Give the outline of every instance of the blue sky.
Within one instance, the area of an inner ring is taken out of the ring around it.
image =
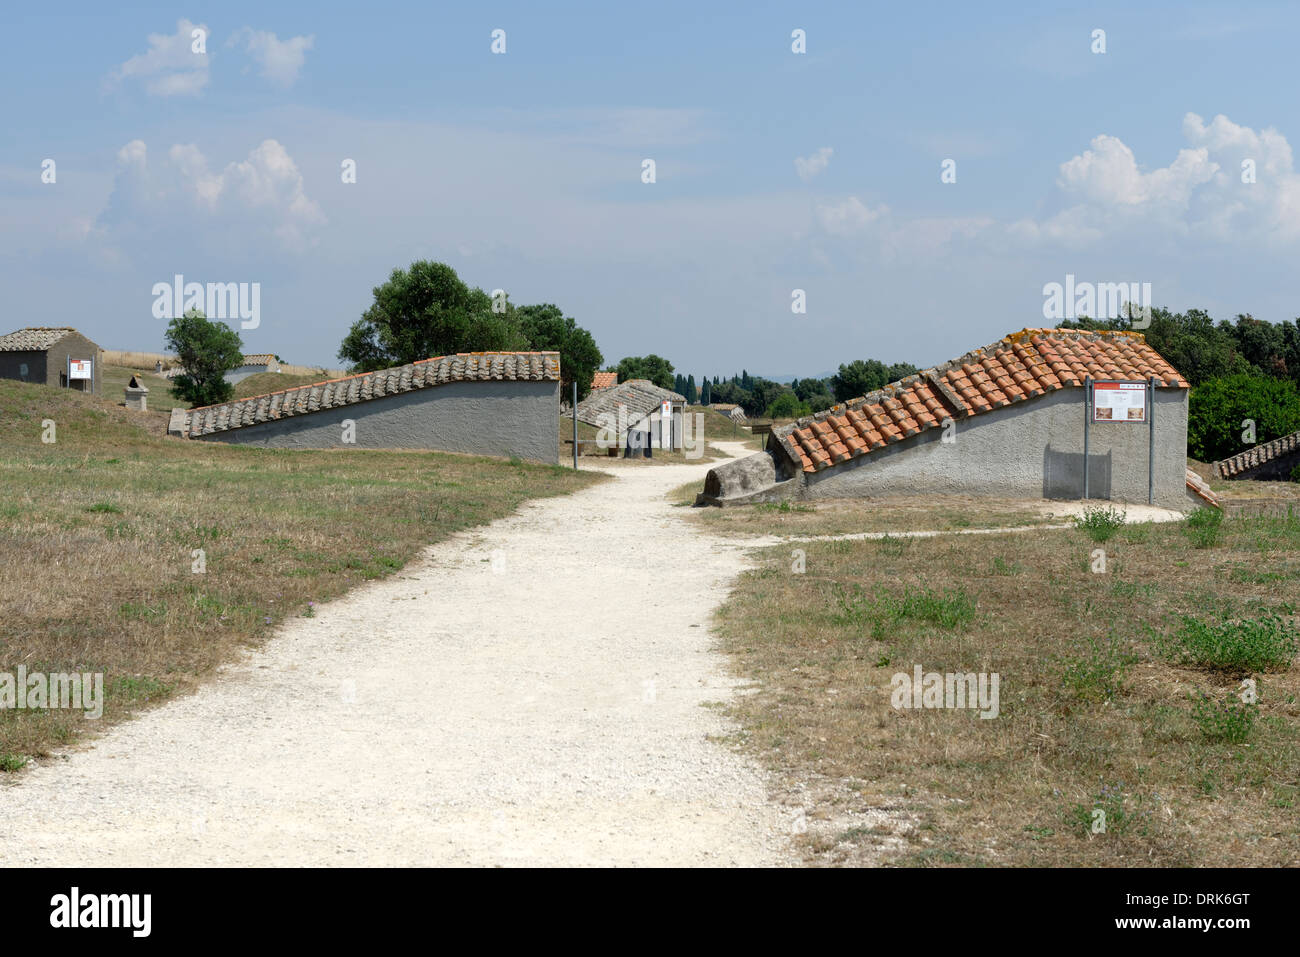
[[[338,342],[391,270],[421,257],[447,261],[472,285],[506,289],[515,303],[554,302],[592,331],[608,360],[657,351],[685,372],[808,375],[862,356],[930,365],[1043,320],[1043,286],[1073,273],[1082,282],[1151,282],[1154,303],[1279,320],[1300,316],[1289,286],[1300,245],[1300,181],[1288,140],[1300,136],[1293,50],[1300,10],[1289,5],[813,4],[256,4],[59,4],[57,12],[5,10],[0,38],[0,279],[9,313],[3,326],[72,324],[107,348],[161,349],[164,324],[152,316],[152,286],[182,273],[188,281],[261,283],[261,327],[243,333],[247,352],[276,352],[292,362],[335,366]],[[190,50],[194,28],[207,28],[206,57]],[[791,291],[806,290],[807,314],[791,314]],[[357,183],[341,183],[340,162],[355,159]],[[641,182],[642,159],[655,159],[657,182]],[[806,31],[807,53],[791,52],[793,29]],[[956,161],[956,183],[939,181],[944,159]],[[506,30],[506,53],[490,52],[495,28]],[[43,160],[56,161],[56,182],[41,182]],[[1092,53],[1094,29],[1105,30],[1106,53]],[[1255,162],[1256,182],[1242,183],[1242,161]]]

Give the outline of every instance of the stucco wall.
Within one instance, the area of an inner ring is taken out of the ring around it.
[[[102,352],[96,344],[77,333],[68,333],[47,350],[47,384],[57,387],[62,383],[67,371],[68,359],[93,360],[93,388],[89,381],[73,380],[70,387],[102,394]]]
[[[485,381],[451,383],[199,437],[205,440],[278,448],[310,449],[315,448],[427,449],[521,458],[551,464],[558,463],[557,419],[560,383],[553,381]],[[348,418],[355,422],[355,445],[343,445],[343,422]]]
[[[233,385],[253,375],[259,374],[270,371],[269,367],[262,365],[242,365],[225,373],[224,377],[225,381]]]
[[[920,493],[969,493],[994,496],[1069,499],[1083,498],[1083,463],[1084,389],[1069,388],[956,422],[955,442],[942,444],[943,429],[931,429],[858,460],[805,476],[806,497],[848,497]],[[1149,426],[1125,423],[1092,423],[1089,452],[1090,497],[1135,503],[1147,502]],[[1187,390],[1156,389],[1155,503],[1174,508],[1185,507]]]
[[[0,377],[41,384],[47,384],[46,355],[43,351],[17,351],[15,352],[0,352]],[[20,370],[25,363],[28,368],[27,374],[24,378]],[[58,386],[58,378],[56,374],[54,385]]]

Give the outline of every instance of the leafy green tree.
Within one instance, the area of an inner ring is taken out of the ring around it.
[[[744,400],[749,398],[750,394],[740,388],[734,380],[727,380],[714,387],[711,392],[712,402],[730,403],[744,406]]]
[[[795,419],[810,414],[809,407],[800,401],[793,391],[786,390],[780,393],[767,407],[766,416],[772,419]]]
[[[791,384],[791,388],[800,401],[807,406],[811,412],[820,412],[836,403],[830,387],[829,380],[816,378],[801,379],[796,379]]]
[[[510,309],[494,311],[491,297],[481,289],[468,287],[449,265],[421,260],[413,263],[408,270],[395,269],[387,282],[373,290],[374,301],[346,334],[338,353],[339,358],[351,363],[353,372],[364,372],[460,352],[525,350],[529,346]]]
[[[765,414],[768,408],[779,395],[788,390],[786,386],[760,377],[754,377],[750,379],[753,388],[747,393],[743,393],[739,402],[747,416],[761,416]]]
[[[577,382],[579,402],[589,393],[593,376],[603,361],[603,356],[590,332],[578,326],[573,318],[564,316],[560,308],[552,304],[520,306],[513,311],[514,318],[527,344],[526,348],[536,351],[559,351],[561,360],[562,382],[562,398],[571,398],[572,384]]]
[[[200,310],[190,309],[180,318],[171,320],[165,335],[166,349],[175,353],[184,372],[172,381],[172,391],[193,408],[228,401],[233,395],[233,386],[224,379],[225,373],[241,365],[243,348],[240,336],[224,322],[210,322]]]
[[[704,406],[709,406],[712,402],[712,384],[709,379],[705,376],[701,391],[700,404]]]
[[[690,374],[687,379],[686,384],[686,390],[683,394],[688,405],[697,405],[698,393],[694,375]]]
[[[1300,430],[1300,390],[1289,380],[1271,378],[1255,374],[1236,374],[1209,380],[1193,388],[1189,399],[1188,452],[1194,458],[1206,462],[1217,461],[1245,450],[1252,444],[1242,440],[1246,420],[1254,420],[1256,445]]]
[[[627,357],[621,360],[617,367],[618,379],[619,383],[634,379],[647,379],[661,388],[672,390],[681,394],[679,390],[674,388],[675,384],[672,364],[665,359],[653,354],[642,357]]]
[[[840,365],[838,372],[832,376],[830,382],[834,397],[839,402],[844,402],[877,390],[890,383],[898,381],[919,371],[917,367],[907,363],[898,363],[888,366],[878,360],[867,359]]]

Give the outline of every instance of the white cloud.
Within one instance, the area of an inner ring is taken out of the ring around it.
[[[1077,191],[1098,202],[1132,206],[1147,203],[1168,202],[1185,205],[1195,187],[1209,181],[1219,169],[1218,165],[1209,160],[1209,150],[1202,148],[1181,150],[1170,166],[1147,173],[1142,173],[1130,148],[1117,138],[1102,134],[1091,141],[1092,148],[1061,165],[1059,183],[1064,189]]]
[[[110,77],[113,84],[136,78],[143,80],[148,94],[159,96],[198,95],[209,81],[209,58],[206,52],[194,53],[194,31],[200,30],[205,40],[209,29],[203,24],[196,25],[187,19],[177,21],[177,32],[171,35],[153,34],[148,35],[149,51],[129,58]]]
[[[298,79],[305,61],[305,52],[314,46],[314,35],[300,36],[281,41],[275,33],[267,31],[255,31],[247,26],[231,37],[228,46],[243,38],[245,42],[245,50],[260,64],[262,76],[278,86],[289,88]]]
[[[302,174],[283,146],[270,138],[251,151],[245,159],[228,163],[220,172],[212,172],[207,158],[195,144],[175,144],[167,151],[166,162],[151,167],[146,143],[134,139],[118,152],[118,173],[108,207],[99,219],[96,232],[110,243],[130,238],[160,239],[182,222],[184,231],[249,249],[257,249],[257,238],[269,232],[282,248],[298,252],[314,243],[316,229],[327,221],[318,204],[305,195]]]
[[[1103,134],[1092,139],[1089,149],[1060,165],[1059,187],[1076,202],[1041,221],[1023,220],[1009,226],[1008,234],[1022,240],[1084,245],[1119,235],[1180,239],[1192,236],[1219,242],[1274,241],[1289,243],[1300,237],[1300,177],[1294,169],[1292,149],[1284,136],[1272,127],[1259,132],[1219,115],[1208,123],[1193,112],[1183,118],[1182,132],[1189,145],[1179,150],[1170,165],[1143,172],[1130,148],[1117,137]],[[1243,182],[1243,163],[1253,163],[1256,182]]]
[[[818,221],[827,233],[841,236],[850,235],[860,232],[887,212],[887,208],[882,206],[875,210],[871,210],[856,197],[852,196],[840,203],[829,206],[818,205],[816,212]]]
[[[808,182],[826,169],[829,163],[834,150],[830,147],[822,147],[808,157],[796,157],[794,163],[797,173],[801,180]]]

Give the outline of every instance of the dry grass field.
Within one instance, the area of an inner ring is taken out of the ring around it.
[[[233,398],[238,399],[248,398],[286,390],[339,377],[322,374],[320,370],[301,373],[260,373],[250,376],[235,383]]]
[[[158,361],[162,362],[165,369],[176,365],[176,357],[164,353],[127,350],[114,350],[104,349],[103,354],[103,362],[105,366],[117,366],[133,370],[152,373]],[[321,367],[281,363],[281,375],[290,376],[309,376],[311,382],[341,377],[347,374],[344,370]]]
[[[1300,514],[1279,518],[1194,516],[1189,522],[1116,526],[1103,520],[1082,528],[973,536],[817,542],[763,549],[759,568],[743,576],[717,618],[722,642],[738,673],[757,688],[731,708],[742,729],[734,744],[762,758],[775,773],[808,862],[827,865],[970,866],[1271,866],[1300,864],[1300,679],[1296,667],[1300,581]],[[891,701],[895,673],[998,673],[1001,705],[996,718],[982,719],[974,709],[896,709]],[[788,515],[735,508],[752,516],[713,527],[725,533]],[[794,547],[804,550],[805,570],[797,574]],[[1105,571],[1096,571],[1096,549],[1105,549]]]
[[[509,513],[526,499],[567,493],[603,479],[594,473],[449,454],[410,452],[265,450],[169,439],[153,432],[162,413],[141,416],[100,397],[0,379],[0,608],[0,672],[104,672],[106,699],[103,720],[94,723],[68,710],[0,710],[0,768],[9,770],[143,705],[189,689],[237,650],[264,640],[286,616],[313,615],[315,606],[362,582],[398,571],[428,544]],[[56,423],[55,443],[42,443],[42,422]],[[204,570],[194,572],[197,549],[204,551]]]

